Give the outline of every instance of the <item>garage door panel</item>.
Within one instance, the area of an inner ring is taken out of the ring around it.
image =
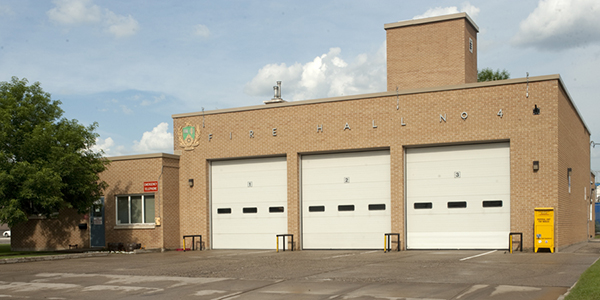
[[[274,234],[270,233],[252,233],[252,240],[250,243],[241,241],[238,234],[222,234],[212,242],[219,244],[219,247],[214,249],[276,249]],[[263,245],[271,244],[274,246],[268,248]]]
[[[275,174],[266,174],[263,176],[258,177],[256,174],[242,174],[246,176],[228,174],[220,174],[223,176],[217,180],[213,180],[213,185],[220,187],[216,190],[226,190],[234,188],[244,189],[249,187],[247,183],[252,182],[252,187],[257,188],[268,188],[280,186],[284,186],[287,184],[284,177],[284,181]],[[269,173],[264,171],[257,171],[258,174],[263,173]]]
[[[302,189],[303,223],[302,227],[303,239],[303,248],[308,249],[361,249],[380,248],[382,234],[389,231],[391,226],[390,207],[390,174],[389,151],[360,152],[314,155],[302,157]],[[369,210],[369,204],[384,204],[386,209],[379,211]],[[338,205],[354,205],[354,211],[338,211]],[[315,212],[308,211],[311,206],[325,207],[325,211]]]
[[[382,191],[379,186],[370,184],[369,185],[361,185],[363,190],[341,188],[335,189],[332,187],[328,188],[324,187],[320,187],[313,190],[304,192],[303,194],[304,198],[310,198],[312,203],[326,200],[353,201],[357,199],[361,199],[365,202],[379,201],[379,199],[389,199],[389,192]]]
[[[211,162],[211,208],[213,248],[218,249],[275,249],[275,243],[273,242],[275,234],[287,233],[287,170],[285,157],[277,157]],[[270,212],[270,207],[283,207],[283,212]],[[225,209],[228,213],[219,213],[219,209]],[[244,212],[244,208],[250,208],[252,212]]]
[[[443,220],[443,224],[431,222],[423,222],[417,227],[413,226],[410,230],[411,233],[422,232],[447,233],[450,232],[482,232],[503,231],[509,231],[510,227],[503,224],[499,225],[497,221],[494,217],[498,218],[504,216],[501,214],[494,215],[489,215],[486,217],[479,215],[456,215],[434,216]],[[508,232],[506,234],[503,238],[505,242],[508,237]],[[471,222],[464,222],[464,218],[469,218]]]
[[[483,233],[479,232],[463,232],[459,233],[453,232],[449,232],[441,235],[430,233],[410,233],[406,236],[411,242],[411,247],[415,249],[501,249],[507,247],[507,234],[503,232],[487,232]]]
[[[256,189],[252,188],[234,189],[230,189],[218,191],[214,191],[212,195],[213,198],[218,197],[222,203],[251,203],[258,204],[263,202],[256,200],[271,199],[276,199],[270,202],[281,202],[281,200],[287,198],[287,194],[279,190],[287,189],[287,186],[274,186],[270,188],[260,188]],[[269,197],[264,197],[265,194],[269,194]],[[239,196],[241,194],[244,196]]]
[[[322,240],[326,240],[335,239],[335,246],[333,249],[358,249],[357,247],[357,243],[366,244],[379,244],[378,248],[381,248],[382,241],[382,237],[377,237],[370,233],[369,234],[351,233],[346,232],[344,233],[338,233],[334,235],[328,234],[322,234],[316,233],[313,238],[305,241],[303,245],[307,249],[331,249],[331,247],[323,245],[322,243],[317,243],[316,241]],[[364,249],[370,249],[369,247]]]
[[[510,149],[508,143],[450,146],[415,149],[408,149],[406,158],[407,230],[407,246],[414,249],[421,248],[475,248],[480,249],[489,248],[506,247],[506,238],[510,230]],[[448,206],[449,202],[465,202],[467,207],[453,208]],[[482,239],[478,237],[487,233],[492,235]],[[501,207],[489,207],[492,202]],[[419,204],[422,209],[415,209],[415,203]],[[484,200],[488,206],[484,207]],[[427,203],[428,207],[422,208]]]

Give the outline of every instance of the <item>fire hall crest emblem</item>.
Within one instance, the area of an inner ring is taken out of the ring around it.
[[[195,126],[187,124],[186,125],[180,126],[179,129],[179,137],[180,147],[184,148],[184,150],[192,150],[199,145],[198,136],[196,130],[196,126]]]

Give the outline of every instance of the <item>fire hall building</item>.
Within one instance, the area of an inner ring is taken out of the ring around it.
[[[64,230],[65,242],[101,247],[111,243],[139,243],[146,248],[183,248],[183,235],[201,235],[205,249],[275,249],[277,234],[292,234],[294,239],[293,249],[382,249],[385,233],[398,233],[401,249],[508,249],[510,232],[522,233],[524,249],[534,248],[534,209],[542,207],[554,210],[554,247],[558,249],[587,240],[593,232],[593,178],[590,172],[590,133],[559,74],[477,83],[477,26],[466,13],[386,24],[387,52],[387,92],[288,102],[282,100],[280,87],[275,87],[275,97],[262,105],[173,115],[174,154],[149,154],[108,158],[113,162],[100,178],[110,184],[103,199],[86,216],[68,215],[74,225]],[[43,231],[53,220],[32,220],[13,229],[13,248],[40,249],[49,246]],[[89,224],[88,230],[81,229],[76,224]]]

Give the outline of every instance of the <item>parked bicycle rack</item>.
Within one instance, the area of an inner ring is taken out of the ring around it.
[[[512,232],[510,233],[509,234],[509,249],[510,253],[513,253],[513,235],[517,235],[520,236],[519,243],[519,247],[516,249],[519,249],[521,253],[523,250],[523,234],[520,232]]]
[[[279,237],[282,237],[283,241],[283,247],[282,251],[285,251],[286,237],[291,237],[291,251],[293,251],[294,245],[294,243],[293,234],[277,234],[276,237],[276,245],[277,243],[276,250],[277,248],[276,252],[279,252]]]
[[[199,244],[200,252],[202,249],[202,235],[184,235],[183,238],[183,252],[187,251],[186,250],[185,243],[185,239],[191,237],[192,239],[192,245],[191,250],[195,250],[195,237],[198,237],[199,239]]]
[[[396,236],[397,240],[396,239],[397,247],[397,251],[400,251],[401,245],[400,238],[400,234],[398,233],[385,233],[384,236],[384,253],[387,252],[391,252],[391,250],[392,236]]]

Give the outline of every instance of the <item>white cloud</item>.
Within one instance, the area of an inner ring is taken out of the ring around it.
[[[194,26],[194,34],[201,37],[208,38],[210,35],[210,31],[206,25],[200,24],[196,24],[198,25]]]
[[[106,14],[106,19],[107,31],[114,35],[114,36],[118,38],[130,36],[135,34],[139,29],[139,23],[130,15],[126,16],[118,15],[108,10]]]
[[[385,44],[374,54],[359,54],[350,64],[340,57],[341,48],[331,48],[328,53],[320,55],[313,60],[304,64],[298,63],[288,66],[284,63],[280,64],[269,64],[260,69],[255,77],[246,84],[244,91],[247,95],[258,96],[264,96],[266,101],[272,97],[272,86],[278,81],[282,81],[282,98],[288,100],[298,100],[359,94],[384,91],[386,79],[385,60]]]
[[[50,19],[58,23],[68,25],[82,23],[91,23],[100,22],[102,15],[102,11],[97,5],[93,5],[91,0],[56,0],[52,2],[57,6],[48,11],[47,14]]]
[[[428,9],[424,14],[415,16],[413,19],[418,19],[432,17],[445,15],[454,14],[462,12],[466,12],[469,16],[475,19],[479,13],[480,9],[472,5],[468,2],[464,2],[460,10],[456,6],[446,7],[437,7]]]
[[[133,147],[134,151],[142,153],[167,152],[173,152],[173,134],[167,131],[169,126],[167,122],[162,122],[150,131],[144,132],[142,137],[140,141],[134,141],[134,145]]]
[[[152,101],[145,99],[141,101],[140,105],[143,106],[148,106],[154,104],[156,104],[166,99],[166,96],[163,94],[159,95],[161,96],[155,96],[153,101]],[[140,97],[141,96],[137,95],[133,98],[137,101]]]
[[[140,28],[139,23],[130,15],[126,16],[117,14],[107,9],[103,9],[92,3],[92,0],[56,0],[52,2],[57,6],[46,12],[50,20],[63,25],[75,25],[88,23],[89,24],[96,23],[103,27],[106,32],[108,32],[118,38],[134,35]]]
[[[91,148],[92,151],[97,152],[103,151],[106,156],[114,156],[123,155],[124,147],[122,146],[116,146],[114,141],[111,137],[105,138],[107,139],[96,138],[96,144],[92,147]]]
[[[126,114],[132,114],[133,112],[133,110],[132,110],[125,105],[120,105],[121,111]]]
[[[543,50],[559,50],[584,46],[590,44],[600,42],[600,1],[596,0],[541,0],[536,8],[525,20],[521,22],[519,32],[514,36],[512,41],[514,45],[537,48]]]

